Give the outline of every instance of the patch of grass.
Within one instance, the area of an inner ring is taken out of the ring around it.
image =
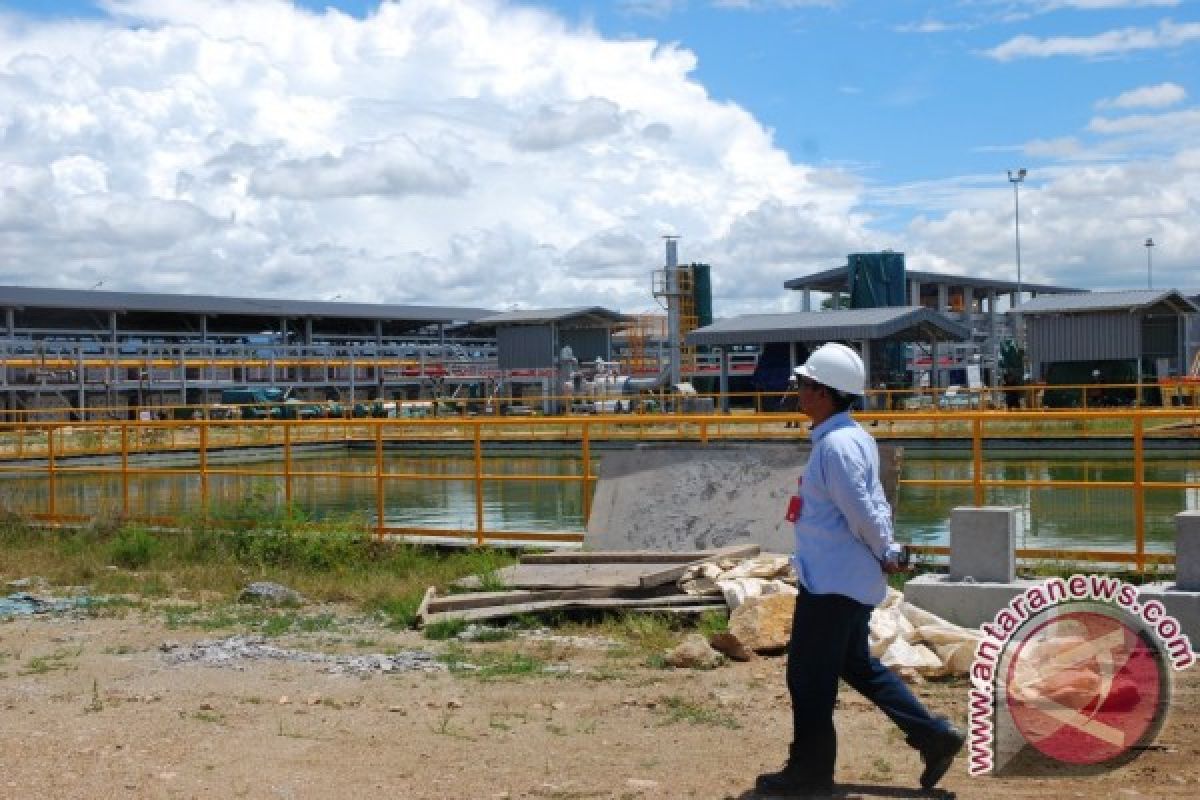
[[[711,610],[703,613],[697,621],[696,625],[697,631],[707,637],[717,633],[724,633],[729,631],[729,615],[726,611]]]
[[[493,549],[448,549],[383,541],[373,535],[361,517],[314,518],[281,502],[274,482],[255,487],[243,500],[197,512],[174,530],[154,530],[111,516],[100,517],[89,526],[75,529],[40,528],[0,509],[0,552],[5,553],[5,573],[43,576],[51,585],[88,585],[94,593],[158,598],[177,592],[215,592],[230,597],[254,579],[283,583],[314,601],[349,603],[383,615],[394,628],[410,628],[427,586],[447,587],[464,575],[481,574],[486,585],[495,587],[497,571],[516,560],[512,553]],[[93,613],[117,613],[121,600],[93,608]],[[324,622],[304,622],[320,631]]]
[[[886,779],[890,777],[893,771],[891,764],[884,757],[876,757],[872,763],[869,773],[872,779]]]
[[[367,603],[367,608],[383,615],[387,620],[388,626],[394,629],[405,629],[412,628],[416,621],[416,614],[424,595],[424,589],[420,589],[417,593],[410,593],[398,597],[370,598]]]
[[[98,687],[98,679],[93,679],[93,683],[91,695],[91,701],[84,708],[85,713],[97,713],[103,710],[104,706]]]
[[[436,734],[469,741],[473,741],[473,738],[455,727],[451,725],[452,715],[450,712],[444,712],[437,726],[431,726],[431,731]]]
[[[492,643],[509,640],[513,639],[516,635],[514,631],[506,628],[484,628],[474,633],[473,641],[480,643]]]
[[[447,619],[434,622],[427,625],[423,628],[423,634],[426,639],[437,641],[452,639],[456,637],[465,630],[467,626],[467,621],[460,619]]]
[[[496,730],[509,731],[513,729],[512,721],[518,721],[522,724],[528,723],[528,715],[523,712],[492,712],[489,716],[489,727]]]
[[[528,677],[542,673],[546,665],[542,659],[525,653],[510,651],[485,651],[469,654],[462,645],[453,642],[437,657],[452,673],[473,676],[482,681],[490,681]]]
[[[506,653],[486,653],[483,658],[477,659],[479,669],[474,673],[478,678],[485,681],[509,678],[516,678],[525,677],[541,673],[546,663],[535,657],[527,654],[515,652]]]
[[[685,721],[690,724],[738,729],[742,726],[732,715],[687,699],[679,695],[671,695],[662,697],[661,702],[666,718],[662,724],[667,725]]]
[[[270,637],[276,637],[284,634],[288,632],[292,629],[294,622],[294,618],[290,615],[275,615],[266,619],[261,629],[264,635]]]
[[[630,613],[604,617],[599,624],[590,629],[590,634],[606,636],[626,643],[632,655],[641,657],[649,661],[678,643],[679,635],[676,626],[680,621],[660,614]]]
[[[82,654],[82,647],[59,649],[48,655],[32,657],[27,663],[24,669],[19,672],[20,675],[39,675],[58,670],[70,671],[78,667],[69,662]]]
[[[125,568],[135,570],[142,569],[158,558],[164,549],[158,537],[140,526],[132,525],[120,529],[115,537],[109,544],[107,550],[112,563]]]
[[[306,633],[311,633],[334,630],[338,624],[336,616],[330,613],[323,613],[321,614],[303,616],[296,620],[295,627],[300,631]]]

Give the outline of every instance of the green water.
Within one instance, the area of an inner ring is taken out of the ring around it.
[[[1041,489],[1005,488],[988,490],[987,504],[1017,506],[1020,511],[1019,547],[1098,549],[1133,550],[1133,489]],[[474,530],[475,506],[472,460],[459,454],[410,456],[386,453],[385,472],[426,474],[424,479],[388,478],[383,481],[385,522],[389,526]],[[583,523],[581,483],[517,481],[485,481],[483,511],[487,531],[582,531]],[[373,525],[376,507],[373,453],[344,453],[296,460],[292,482],[292,503],[315,517],[353,511]],[[898,497],[897,535],[904,542],[945,545],[951,508],[973,504],[972,488],[903,486]],[[994,460],[984,465],[987,478],[1011,480],[1131,481],[1133,467],[1125,461],[1070,458],[1057,456]],[[132,514],[179,517],[197,509],[201,496],[199,476],[180,474],[132,475],[129,480],[129,506]],[[55,487],[55,512],[88,516],[121,511],[122,483],[119,474],[60,474]],[[265,462],[231,468],[268,474],[210,475],[208,492],[211,503],[231,504],[255,491],[281,504],[285,497],[282,462]],[[1183,510],[1200,508],[1200,489],[1149,490],[1146,495],[1148,551],[1171,552],[1174,532],[1173,515]],[[574,458],[553,456],[519,457],[485,458],[486,474],[579,476],[579,465]],[[22,514],[48,511],[48,488],[45,481],[11,476],[0,483],[4,508]],[[903,476],[907,479],[963,479],[971,477],[971,463],[963,459],[905,458]],[[1200,459],[1146,459],[1147,481],[1200,482]],[[337,476],[304,473],[339,472]]]

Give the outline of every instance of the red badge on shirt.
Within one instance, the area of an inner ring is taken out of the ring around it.
[[[803,506],[803,502],[802,498],[799,494],[799,485],[802,484],[802,478],[798,478],[798,494],[790,497],[785,515],[785,519],[789,522],[794,523],[800,517]]]

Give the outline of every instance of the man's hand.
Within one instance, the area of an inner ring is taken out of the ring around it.
[[[881,564],[884,573],[889,574],[895,574],[908,572],[912,571],[911,556],[906,546],[892,544],[888,550]]]

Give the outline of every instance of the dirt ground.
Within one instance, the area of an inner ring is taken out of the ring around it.
[[[262,660],[226,666],[170,662],[162,645],[225,637],[233,631],[169,625],[163,611],[131,609],[102,617],[41,616],[0,621],[0,798],[626,798],[751,798],[754,775],[780,765],[789,734],[783,658],[771,658],[700,672],[646,667],[644,655],[598,641],[527,637],[487,644],[430,642],[413,632],[393,631],[369,621],[343,621],[270,639],[272,645],[309,651],[379,653],[422,648],[494,665],[492,670],[358,675],[329,674],[321,664]],[[1156,747],[1116,772],[1093,778],[971,779],[960,759],[943,784],[959,797],[1200,797],[1200,669],[1178,676],[1171,715]],[[845,687],[836,719],[840,735],[839,781],[855,784],[851,796],[914,797],[919,760],[883,716]],[[918,692],[933,709],[964,721],[966,689],[962,683],[925,685]]]

